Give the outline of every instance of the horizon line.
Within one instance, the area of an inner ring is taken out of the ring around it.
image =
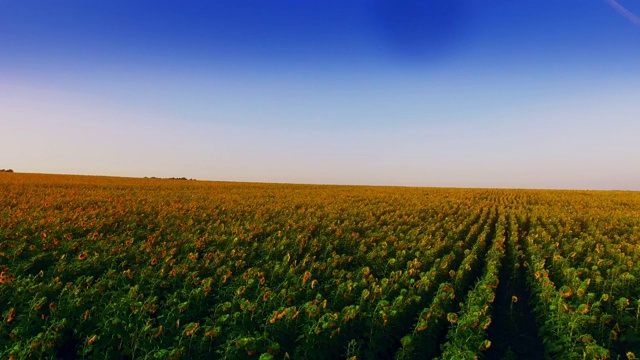
[[[28,175],[65,176],[86,177],[95,177],[110,178],[148,180],[171,180],[176,181],[222,183],[249,184],[282,185],[311,186],[334,187],[369,187],[435,189],[482,190],[505,190],[528,191],[549,191],[570,192],[577,191],[600,192],[633,192],[638,193],[640,190],[626,189],[600,189],[578,188],[556,188],[512,187],[475,187],[453,186],[423,185],[358,184],[354,183],[323,183],[289,182],[259,181],[210,179],[201,179],[182,177],[133,176],[119,175],[89,174],[53,173],[27,172],[23,172],[13,170],[13,172],[0,171],[2,173],[17,175],[23,174]]]

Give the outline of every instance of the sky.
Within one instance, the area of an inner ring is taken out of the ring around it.
[[[168,1],[164,0],[0,0],[0,166],[20,172],[197,178],[203,180],[456,187],[602,189],[640,190],[640,17],[640,2],[633,0],[269,0]]]

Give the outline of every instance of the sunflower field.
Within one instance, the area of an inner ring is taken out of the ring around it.
[[[640,355],[640,192],[465,189],[267,184],[0,173],[0,359],[450,359],[501,358],[568,359],[634,359]]]

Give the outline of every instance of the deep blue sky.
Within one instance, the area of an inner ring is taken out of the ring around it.
[[[181,176],[218,180],[442,186],[640,189],[640,22],[632,15],[640,13],[640,4],[631,0],[531,0],[513,1],[411,0],[335,1],[331,0],[135,1],[23,1],[0,1],[0,167],[11,167],[18,171],[143,176]]]

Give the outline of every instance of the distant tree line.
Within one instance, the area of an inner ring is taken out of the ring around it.
[[[152,179],[169,180],[181,180],[196,181],[196,179],[188,179],[185,177],[176,178],[176,177],[167,178],[149,177],[143,177],[146,179]]]
[[[0,169],[0,172],[12,173],[15,172],[11,169]]]

